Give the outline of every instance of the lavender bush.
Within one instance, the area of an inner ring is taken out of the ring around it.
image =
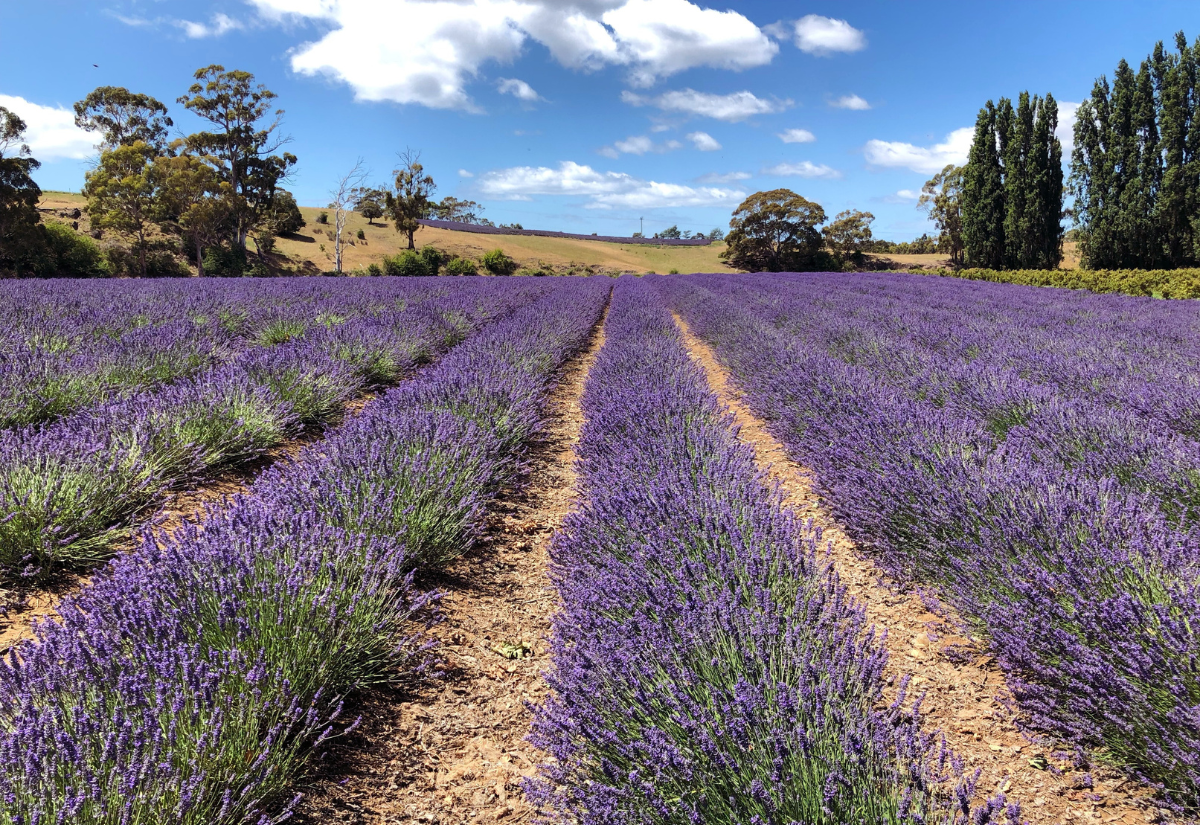
[[[422,624],[436,619],[433,596],[414,591],[411,570],[468,547],[489,498],[518,469],[520,444],[510,441],[517,419],[527,438],[539,424],[541,402],[561,362],[583,344],[601,309],[608,284],[578,281],[536,288],[545,296],[468,340],[435,367],[375,402],[357,419],[289,463],[273,467],[227,509],[169,538],[148,532],[134,551],[111,562],[81,594],[63,603],[60,620],[39,625],[35,641],[21,644],[0,667],[0,823],[265,823],[285,820],[296,799],[289,790],[319,744],[339,731],[340,697],[365,683],[413,678],[429,665],[428,643],[421,635]],[[474,367],[481,373],[473,380],[460,372]],[[492,427],[483,411],[501,414]]]
[[[567,823],[885,823],[1018,821],[1019,810],[997,798],[971,814],[972,778],[964,778],[943,745],[919,733],[917,718],[880,702],[884,653],[829,568],[818,560],[815,534],[786,512],[755,470],[752,452],[736,440],[730,415],[720,407],[699,369],[690,362],[671,319],[648,284],[624,279],[618,284],[606,327],[606,343],[590,374],[583,400],[586,422],[579,447],[582,502],[553,541],[552,574],[563,603],[553,633],[552,697],[537,712],[532,740],[554,757],[526,790],[549,821]]]
[[[1160,788],[1173,806],[1200,810],[1200,657],[1197,498],[1200,485],[1198,315],[1192,305],[898,276],[819,276],[741,277],[704,276],[665,284],[673,302],[734,374],[752,406],[817,478],[840,520],[894,575],[934,584],[989,639],[1031,724],[1059,734]]]
[[[392,384],[419,365],[461,341],[468,331],[506,314],[546,290],[542,287],[479,281],[461,288],[465,296],[437,297],[397,310],[351,320],[330,329],[321,325],[289,343],[244,351],[228,365],[167,386],[110,402],[51,423],[0,431],[0,573],[9,578],[92,564],[126,536],[119,528],[167,489],[188,485],[216,470],[253,459],[303,429],[334,420],[347,400],[367,390]]]

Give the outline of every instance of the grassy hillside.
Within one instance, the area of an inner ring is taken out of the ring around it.
[[[667,247],[532,236],[485,235],[422,227],[415,236],[418,248],[430,245],[460,256],[478,259],[484,252],[499,248],[522,266],[535,269],[545,267],[561,272],[585,269],[610,273],[629,272],[734,272],[719,257],[725,245]],[[315,274],[333,269],[332,226],[315,223],[322,208],[300,207],[307,224],[298,234],[278,238],[276,265],[285,270]],[[352,271],[402,251],[406,246],[404,238],[387,223],[372,223],[352,212],[346,222],[343,270]],[[86,199],[75,193],[46,192],[40,204],[44,219],[71,222],[71,218],[57,214],[86,206]],[[949,268],[949,257],[940,254],[922,255],[878,255],[904,267]],[[1074,269],[1079,266],[1075,242],[1064,243],[1064,256],[1060,269]],[[80,231],[88,231],[86,212],[79,220]],[[364,240],[356,240],[358,229],[364,230]]]
[[[524,267],[537,268],[543,265],[559,271],[588,266],[615,272],[669,272],[672,268],[684,272],[733,272],[718,257],[725,245],[665,247],[531,236],[486,235],[423,227],[415,235],[418,248],[428,245],[465,257],[478,259],[484,252],[499,248]],[[349,214],[345,235],[354,245],[345,247],[343,268],[351,271],[406,249],[406,239],[390,225],[377,222],[371,225],[359,214]],[[332,227],[315,223],[321,209],[301,207],[307,224],[298,235],[280,238],[276,247],[291,259],[309,262],[322,272],[333,267]],[[365,241],[355,239],[358,229],[363,229]]]

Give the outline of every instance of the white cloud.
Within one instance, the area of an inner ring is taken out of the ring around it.
[[[696,179],[698,183],[731,183],[739,181],[751,179],[753,175],[746,172],[731,172],[729,173],[708,173]]]
[[[460,0],[451,3],[422,0],[251,0],[265,19],[282,22],[290,18],[321,19],[334,27],[317,41],[300,45],[292,54],[292,69],[305,75],[325,74],[348,83],[360,100],[389,100],[438,108],[476,109],[465,88],[486,63],[512,63],[529,39],[544,45],[558,63],[572,69],[592,70],[607,66],[626,67],[634,84],[647,86],[659,79],[698,66],[737,70],[768,64],[779,47],[742,13],[702,8],[689,0]]]
[[[670,91],[652,98],[626,91],[620,96],[624,102],[637,106],[654,106],[665,111],[705,116],[729,122],[737,122],[755,115],[779,112],[793,105],[793,100],[762,99],[747,91],[721,95],[701,92],[689,88],[681,90]]]
[[[808,160],[795,163],[781,163],[763,170],[764,174],[780,176],[794,176],[811,179],[838,179],[842,177],[842,172],[823,164],[815,164]]]
[[[606,146],[597,151],[603,156],[615,159],[621,154],[643,155],[650,152],[661,153],[673,151],[682,147],[682,143],[676,140],[669,140],[662,143],[656,143],[650,138],[646,136],[632,136],[616,142],[611,146]]]
[[[502,94],[510,94],[523,101],[530,102],[537,101],[541,99],[540,95],[526,82],[522,80],[509,78],[499,78],[497,85],[498,91]]]
[[[864,99],[856,94],[849,94],[841,97],[829,103],[833,107],[859,111],[871,109],[871,105]]]
[[[852,27],[847,21],[810,14],[796,21],[794,28],[795,45],[804,52],[819,56],[828,56],[836,52],[853,52],[861,50],[866,47],[866,39],[863,32]]]
[[[641,155],[652,150],[654,145],[652,140],[648,137],[644,136],[633,136],[622,141],[618,141],[614,144],[614,148],[619,152],[630,154]]]
[[[218,37],[234,30],[242,29],[244,26],[241,22],[222,13],[218,13],[212,17],[210,25],[186,20],[177,20],[172,23],[183,30],[187,37],[193,39],[200,39],[210,37]]]
[[[778,137],[785,143],[810,143],[816,140],[815,136],[811,131],[800,128],[793,128],[778,134]]]
[[[486,173],[479,180],[480,190],[490,197],[512,200],[528,200],[537,195],[584,197],[589,208],[642,208],[722,206],[737,204],[747,196],[741,190],[710,187],[696,187],[638,179],[624,173],[599,172],[588,166],[566,161],[556,168],[542,167],[514,167]]]
[[[700,131],[690,133],[685,137],[692,142],[698,151],[716,151],[722,148],[721,144],[709,134]]]
[[[465,169],[459,169],[457,174],[461,177],[466,178],[473,178],[475,174]]]
[[[1064,159],[1069,159],[1074,146],[1074,127],[1077,117],[1077,111],[1080,104],[1073,102],[1058,101],[1058,128],[1054,131],[1062,146]]]
[[[868,163],[876,167],[895,168],[906,168],[918,173],[931,174],[939,171],[948,164],[962,165],[966,162],[974,134],[974,127],[965,127],[952,131],[943,142],[930,147],[920,147],[910,143],[885,141],[874,139],[868,141],[864,148],[864,154]]]
[[[0,94],[0,104],[21,118],[27,126],[24,141],[29,146],[33,157],[41,161],[64,159],[82,159],[94,154],[98,137],[75,126],[73,111],[63,107],[46,106],[30,102],[20,97]]]
[[[902,189],[892,193],[883,196],[877,199],[883,203],[903,205],[910,205],[917,201],[921,195],[919,191],[908,189]]]

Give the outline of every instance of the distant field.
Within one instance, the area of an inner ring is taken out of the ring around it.
[[[682,272],[733,272],[718,256],[726,244],[719,243],[698,247],[663,247],[529,236],[491,236],[421,227],[416,234],[417,247],[429,245],[463,256],[477,258],[490,249],[501,249],[523,266],[536,267],[543,264],[562,270],[572,265],[598,267],[605,270],[666,273],[674,268]],[[406,248],[405,238],[389,224],[376,223],[369,225],[366,219],[355,213],[348,216],[346,234],[354,244],[344,250],[343,269],[359,268]],[[321,209],[301,207],[307,224],[298,235],[279,239],[278,250],[292,258],[310,262],[322,271],[332,269],[332,227],[316,224]],[[365,241],[358,241],[354,237],[360,228],[364,231]]]
[[[735,272],[718,256],[726,249],[723,242],[694,247],[668,247],[527,236],[483,235],[423,227],[416,234],[417,247],[429,245],[462,256],[475,258],[492,249],[501,249],[524,267],[537,268],[544,265],[557,270],[588,267],[607,272],[666,273],[674,269],[682,273],[708,272],[721,273]],[[346,223],[343,269],[348,271],[364,267],[405,249],[404,238],[389,224],[377,222],[370,224],[360,215],[351,212]],[[332,226],[317,224],[316,219],[323,208],[300,207],[307,224],[298,234],[277,239],[277,250],[300,272],[316,273],[331,270],[333,266]],[[940,268],[950,266],[949,256],[939,254],[892,254],[879,256],[905,267]],[[87,204],[80,194],[47,191],[39,205],[45,210],[73,209]],[[1064,256],[1060,269],[1078,268],[1077,243],[1064,243]],[[80,222],[81,231],[87,229],[86,214]],[[355,237],[360,228],[366,238],[360,242]]]

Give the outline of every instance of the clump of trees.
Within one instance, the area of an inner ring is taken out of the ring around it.
[[[961,217],[963,253],[967,266],[998,269],[1056,269],[1062,257],[1062,213],[1063,183],[1061,143],[1054,134],[1058,124],[1058,106],[1052,95],[1041,98],[1021,92],[1015,110],[1010,99],[1001,98],[998,105],[989,100],[978,114],[974,137],[961,183]]]
[[[872,213],[852,210],[839,213],[827,227],[819,228],[826,220],[826,213],[821,206],[786,188],[752,194],[734,211],[729,233],[725,237],[727,248],[720,254],[732,267],[752,271],[811,271],[855,268],[866,264],[865,254],[874,243],[870,224],[876,219]]]
[[[1079,105],[1074,130],[1075,145],[1071,160],[1070,188],[1075,199],[1073,212],[1078,230],[1082,267],[1091,269],[1170,268],[1200,266],[1200,38],[1189,47],[1183,31],[1175,36],[1176,54],[1168,53],[1160,41],[1135,73],[1126,60],[1119,61],[1111,85],[1104,75],[1096,81],[1090,98]]]
[[[193,85],[176,101],[208,123],[210,128],[168,143],[171,121],[167,106],[153,97],[112,86],[99,87],[74,105],[76,126],[98,135],[100,156],[87,176],[84,189],[93,236],[108,234],[127,239],[131,254],[112,246],[102,253],[103,266],[94,264],[96,246],[80,234],[68,242],[66,232],[41,224],[36,204],[41,192],[28,176],[38,165],[22,142],[25,125],[16,114],[0,109],[0,272],[18,275],[179,274],[176,253],[192,259],[200,276],[211,270],[223,275],[265,271],[264,254],[272,250],[275,237],[295,231],[304,224],[294,198],[280,186],[298,160],[282,148],[289,140],[279,132],[283,110],[273,109],[274,93],[254,81],[254,75],[214,64],[196,71]],[[247,238],[254,238],[259,260],[247,266]]]

